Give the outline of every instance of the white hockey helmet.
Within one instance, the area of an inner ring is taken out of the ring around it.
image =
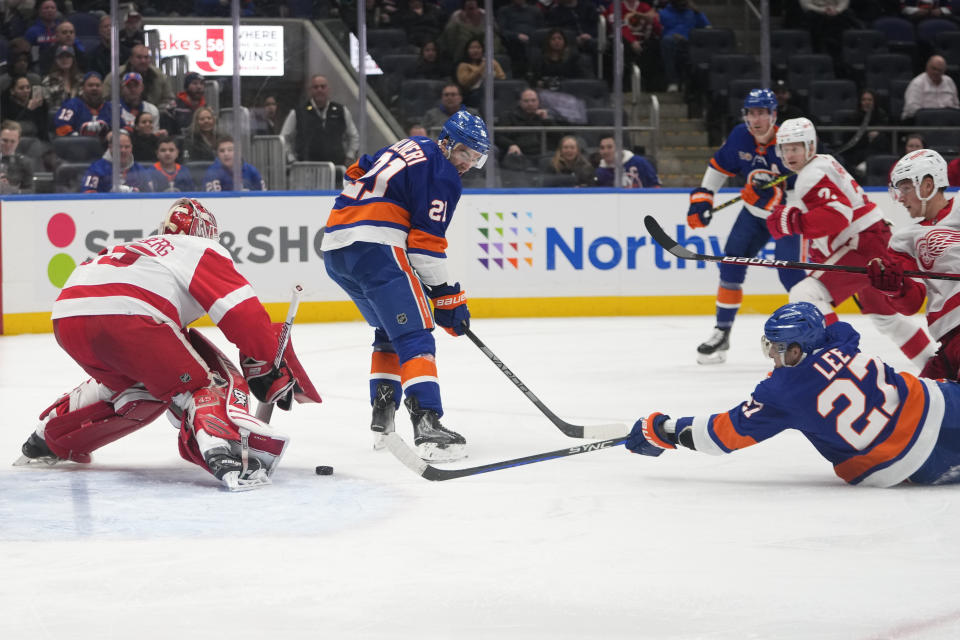
[[[805,159],[808,161],[816,155],[817,145],[817,137],[816,130],[812,122],[807,118],[801,117],[786,120],[780,126],[776,137],[778,153],[782,156],[781,145],[792,143],[805,143]]]
[[[160,232],[164,234],[183,234],[218,240],[219,236],[217,222],[214,216],[198,200],[190,198],[180,198],[170,207],[160,227]]]
[[[901,201],[901,195],[897,185],[905,180],[910,180],[918,197],[924,203],[931,198],[942,188],[949,186],[946,161],[937,151],[930,149],[921,149],[909,153],[904,156],[896,163],[891,171],[889,188],[891,195],[895,201]],[[930,176],[934,184],[934,190],[925,198],[920,195],[921,182],[926,176]]]

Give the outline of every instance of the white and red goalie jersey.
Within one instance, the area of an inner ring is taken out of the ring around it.
[[[206,314],[243,353],[267,362],[273,361],[277,348],[276,333],[266,312],[249,283],[237,270],[227,250],[214,240],[194,236],[165,234],[107,248],[78,266],[68,279],[53,306],[52,319],[77,316],[142,315],[183,328]]]
[[[831,155],[817,154],[797,175],[794,189],[788,193],[788,204],[801,210],[803,234],[810,241],[811,249],[820,254],[817,261],[824,262],[839,249],[849,243],[851,248],[857,248],[858,234],[883,219],[880,212],[856,181]]]
[[[888,244],[893,256],[899,261],[905,270],[951,273],[960,273],[960,207],[955,196],[932,220],[902,226],[897,229]],[[950,331],[960,325],[960,281],[928,279],[922,282],[909,279],[905,282],[909,288],[902,295],[890,300],[901,313],[910,314],[918,312],[925,298],[927,302],[927,319],[931,334],[937,341]]]

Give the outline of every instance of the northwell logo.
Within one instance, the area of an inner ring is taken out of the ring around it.
[[[506,269],[510,267],[518,269],[524,264],[532,268],[533,263],[534,231],[532,224],[533,212],[528,211],[523,213],[517,212],[479,212],[482,219],[481,225],[477,229],[482,239],[478,244],[482,254],[478,259],[485,269]]]

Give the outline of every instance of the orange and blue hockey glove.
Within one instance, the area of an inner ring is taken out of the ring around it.
[[[630,433],[625,444],[626,448],[634,453],[650,456],[659,456],[666,449],[676,449],[673,437],[665,431],[665,423],[669,420],[669,416],[655,411],[647,417],[637,420]]]
[[[466,304],[467,300],[465,292],[461,291],[459,283],[452,285],[443,284],[432,287],[427,287],[427,291],[434,304],[434,319],[437,325],[441,326],[449,333],[454,336],[464,335],[465,330],[469,328],[469,322],[470,314]]]
[[[742,199],[745,203],[771,212],[775,207],[783,203],[783,191],[778,185],[768,186],[763,184],[755,185],[751,182],[744,187],[741,192]]]
[[[714,192],[699,186],[690,193],[690,203],[687,216],[687,222],[691,229],[702,228],[708,225],[712,218],[712,213]]]

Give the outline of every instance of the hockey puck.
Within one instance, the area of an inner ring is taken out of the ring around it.
[[[315,468],[316,475],[332,475],[334,471],[333,466],[320,465]]]

